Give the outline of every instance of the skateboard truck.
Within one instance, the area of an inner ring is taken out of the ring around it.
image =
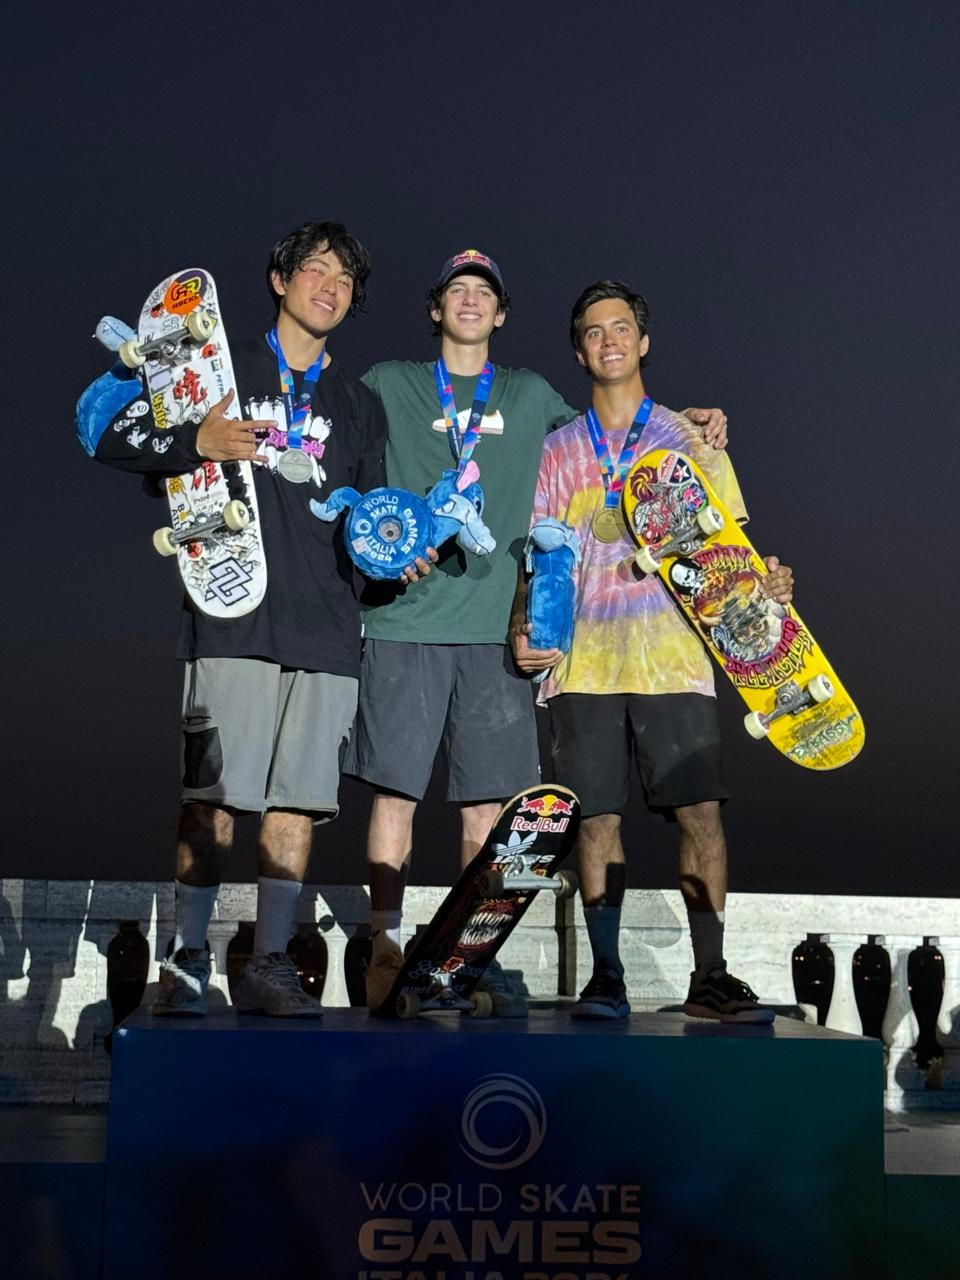
[[[554,876],[539,875],[531,869],[535,859],[519,853],[505,861],[502,869],[483,872],[477,879],[477,890],[486,898],[500,898],[506,893],[518,893],[550,889],[561,899],[571,897],[576,893],[578,886],[576,875],[573,871],[561,870]]]
[[[747,714],[744,718],[744,725],[748,733],[755,739],[762,739],[769,733],[770,725],[777,719],[785,715],[796,715],[813,706],[830,700],[834,694],[833,684],[825,674],[816,674],[803,689],[795,680],[788,681],[777,690],[774,709],[769,713],[754,711]]]
[[[196,310],[187,315],[182,327],[143,343],[133,339],[121,343],[116,352],[125,366],[131,369],[140,368],[150,357],[161,356],[170,361],[175,359],[184,342],[189,339],[197,343],[205,342],[211,337],[217,326],[217,318],[204,310]]]
[[[192,542],[202,541],[225,528],[232,531],[240,531],[248,525],[250,520],[250,513],[246,503],[238,499],[233,499],[226,504],[219,515],[200,516],[185,528],[180,530],[164,527],[156,530],[152,538],[154,549],[162,556],[175,555],[179,547]]]
[[[440,1010],[458,1010],[472,1017],[485,1018],[490,1017],[493,1011],[493,1000],[489,993],[484,991],[475,991],[468,997],[461,996],[452,985],[453,973],[444,971],[434,974],[434,985],[427,994],[404,990],[397,999],[396,1008],[398,1017],[403,1020],[414,1018],[421,1012]]]
[[[684,522],[669,541],[656,547],[656,554],[650,546],[642,546],[635,554],[635,561],[640,569],[646,574],[656,574],[664,556],[673,554],[688,555],[700,548],[709,537],[721,531],[724,524],[722,515],[711,504],[703,507],[691,518],[689,514]]]

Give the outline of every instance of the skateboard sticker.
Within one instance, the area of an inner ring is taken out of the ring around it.
[[[208,278],[205,272],[198,270],[192,270],[180,274],[171,281],[163,297],[163,309],[171,315],[184,316],[199,306],[208,289]]]
[[[797,741],[786,750],[786,754],[797,763],[820,758],[836,752],[862,732],[862,723],[858,712],[853,710],[839,720],[830,720],[825,713],[799,729],[796,735]]]
[[[210,572],[207,578],[208,584],[204,599],[209,603],[215,599],[221,603],[228,606],[236,604],[238,600],[245,599],[251,595],[248,586],[253,576],[252,571],[234,557],[228,560],[220,561]]]
[[[632,516],[633,535],[646,545],[654,545],[668,541],[677,532],[700,510],[708,505],[708,495],[685,459],[671,452],[663,461],[659,468],[637,465],[629,475],[630,490],[638,504]]]
[[[723,665],[735,684],[768,688],[799,672],[813,649],[812,637],[788,608],[766,597],[761,590],[762,573],[749,547],[713,544],[687,557],[679,557],[669,565],[668,577],[676,592],[686,600],[707,642],[716,647],[723,659]]]
[[[574,812],[574,804],[558,795],[549,793],[544,796],[536,796],[523,799],[510,825],[511,832],[529,832],[533,833],[548,832],[560,834],[567,830]],[[496,845],[494,850],[505,855],[519,852],[509,846]]]

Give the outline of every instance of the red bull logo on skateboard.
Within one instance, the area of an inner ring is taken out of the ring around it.
[[[550,793],[523,799],[517,813],[510,825],[510,830],[524,832],[544,832],[561,833],[566,830],[574,811],[572,803],[555,794]],[[523,817],[526,813],[534,816],[529,818]]]

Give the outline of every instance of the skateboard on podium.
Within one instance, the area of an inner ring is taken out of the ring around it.
[[[580,804],[572,791],[550,783],[520,792],[503,806],[483,847],[464,871],[422,934],[416,938],[405,956],[403,966],[385,1000],[372,1013],[382,1017],[411,1018],[432,1010],[453,1010],[484,1018],[493,1012],[491,996],[476,988],[483,974],[538,892],[548,889],[564,897],[577,891],[574,874],[555,870],[572,849],[580,822]]]
[[[623,498],[625,523],[638,546],[635,561],[644,574],[657,574],[749,709],[744,724],[753,738],[766,738],[789,760],[811,770],[830,770],[846,764],[860,752],[866,736],[862,717],[807,625],[791,605],[780,605],[764,596],[760,584],[768,569],[701,471],[689,457],[672,450],[654,450],[637,459],[625,479]]]

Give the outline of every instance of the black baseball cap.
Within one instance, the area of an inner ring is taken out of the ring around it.
[[[494,260],[477,249],[466,249],[452,256],[443,264],[436,285],[441,291],[455,277],[467,273],[481,275],[488,279],[494,286],[500,299],[506,294],[503,278],[500,269]]]

